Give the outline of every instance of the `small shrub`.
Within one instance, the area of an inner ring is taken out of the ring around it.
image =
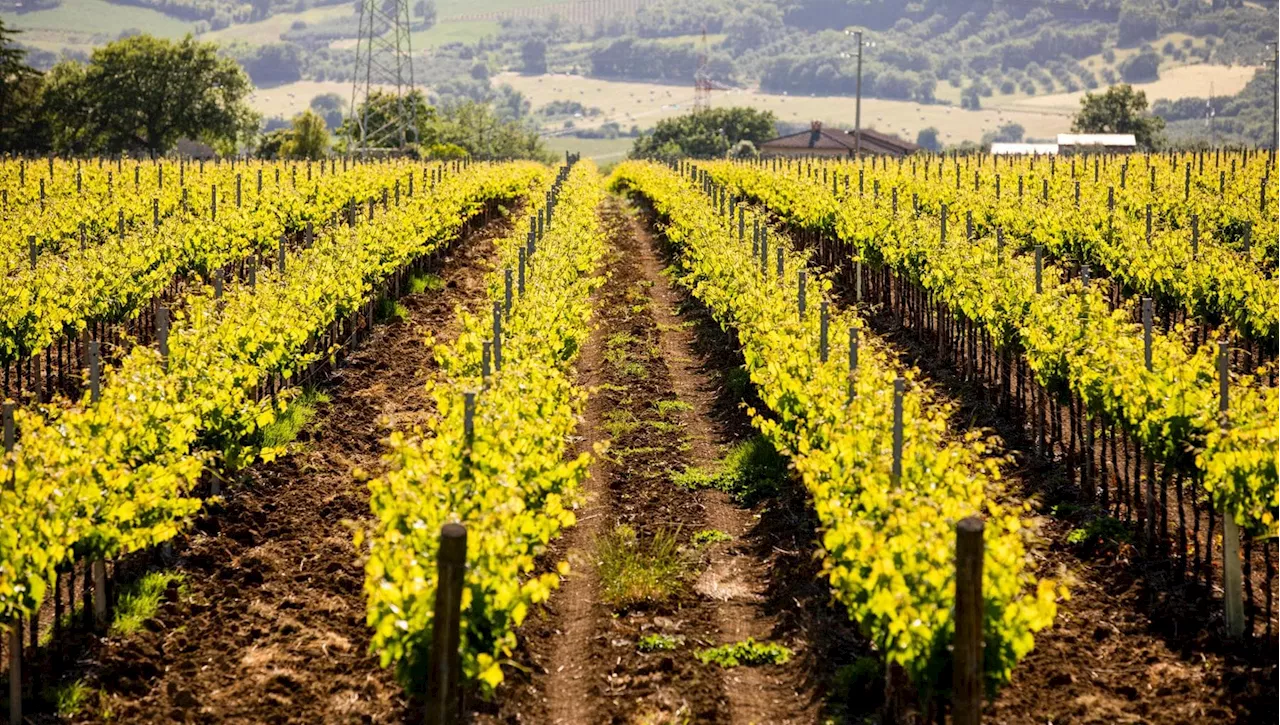
[[[597,544],[598,571],[602,587],[601,598],[611,606],[624,607],[647,603],[660,603],[668,600],[678,592],[688,575],[689,565],[679,547],[675,533],[669,530],[658,530],[648,541],[641,541],[633,527],[621,524]]]
[[[695,545],[702,546],[722,542],[729,541],[733,539],[732,535],[717,529],[707,529],[696,532],[691,539]]]
[[[786,475],[787,462],[763,436],[757,436],[733,446],[721,462],[707,467],[692,466],[674,475],[671,480],[675,485],[692,490],[711,488],[729,493],[736,501],[749,506],[776,493]]]
[[[730,668],[742,665],[754,666],[768,664],[783,664],[790,660],[792,653],[787,647],[775,643],[759,642],[750,637],[739,642],[699,651],[695,655],[704,664],[716,664],[723,668]]]
[[[648,653],[660,651],[670,651],[676,649],[679,645],[683,643],[683,637],[655,633],[644,636],[637,643],[637,650],[643,653]]]

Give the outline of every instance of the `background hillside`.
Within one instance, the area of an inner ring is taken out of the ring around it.
[[[705,29],[708,67],[718,89],[712,104],[769,107],[786,126],[816,119],[839,125],[851,125],[855,84],[854,44],[846,29],[864,29],[863,124],[914,139],[922,129],[933,127],[944,145],[1012,134],[1041,139],[1066,130],[1084,92],[1122,81],[1136,84],[1168,119],[1171,141],[1210,140],[1206,118],[1212,94],[1217,141],[1263,143],[1270,131],[1268,108],[1237,98],[1259,69],[1277,33],[1277,3],[1216,0],[923,0],[907,3],[890,0],[600,0],[554,3],[537,0],[413,0],[415,73],[437,103],[446,105],[466,99],[492,102],[501,118],[524,120],[567,148],[587,139],[600,157],[621,151],[636,133],[687,109]],[[358,4],[317,0],[1,0],[0,16],[24,33],[18,38],[36,67],[49,67],[62,56],[85,57],[94,45],[139,32],[174,38],[189,33],[221,43],[224,53],[241,62],[258,88],[252,101],[274,127],[311,105],[337,123],[350,94]],[[1252,94],[1268,93],[1267,79],[1259,77]]]

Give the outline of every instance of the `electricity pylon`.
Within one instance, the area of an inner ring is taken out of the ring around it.
[[[349,126],[348,147],[352,153],[367,153],[372,150],[400,149],[417,141],[416,109],[407,96],[415,88],[410,40],[411,22],[408,0],[362,0],[361,4],[351,108],[355,123]]]

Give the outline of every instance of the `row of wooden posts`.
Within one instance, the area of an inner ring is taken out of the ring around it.
[[[1242,591],[1243,587],[1239,547],[1239,528],[1231,514],[1223,514],[1223,609],[1227,635],[1236,640],[1244,634],[1245,626]],[[745,238],[745,209],[727,196],[724,187],[714,184],[704,170],[693,168],[690,175],[701,183],[702,189],[712,200],[713,206],[732,225],[734,208],[738,209],[737,232],[740,242]],[[893,460],[892,476],[896,481],[901,475],[902,422],[901,414],[903,378],[895,378]],[[1218,353],[1219,410],[1224,420],[1229,407],[1229,344],[1220,340]],[[760,261],[760,274],[768,274],[768,227],[760,225],[758,217],[753,226],[752,255]],[[1144,339],[1144,361],[1149,372],[1152,368],[1153,300],[1143,297],[1142,304]],[[1154,475],[1147,476],[1147,536],[1149,541],[1155,541],[1155,514]],[[819,348],[820,359],[825,362],[828,356],[828,305],[824,300],[820,307]],[[849,398],[853,396],[852,375],[857,366],[858,348],[858,328],[851,328],[849,358],[850,371]],[[801,317],[805,314],[807,273],[804,269],[797,271],[797,304]],[[1035,249],[1036,293],[1042,293],[1043,246],[1037,245]],[[958,525],[957,568],[957,598],[961,590],[961,542],[965,521]],[[959,719],[961,711],[981,712],[981,693],[979,689],[976,710],[963,707],[957,698],[952,704],[957,722],[977,722]],[[785,276],[783,249],[780,243],[776,250],[776,276],[781,281]],[[856,262],[856,300],[862,302],[860,262]],[[946,209],[944,204],[940,221],[941,234],[945,240]],[[1087,264],[1082,266],[1082,276],[1087,286],[1089,269]],[[960,604],[957,600],[957,638],[960,634]],[[956,698],[962,697],[963,691],[958,680],[955,684]],[[979,589],[978,599],[980,608],[981,598]],[[957,653],[961,644],[957,641]]]
[[[434,603],[431,640],[425,685],[426,721],[429,725],[452,725],[461,721],[463,705],[461,670],[460,608],[466,567],[467,533],[463,523],[451,522],[442,526],[437,555],[437,584]],[[503,320],[511,314],[514,300],[525,293],[526,267],[531,265],[538,243],[551,228],[559,191],[573,165],[580,157],[574,154],[566,154],[566,164],[559,169],[551,190],[547,191],[543,206],[531,217],[526,242],[518,251],[518,268],[505,267],[503,301],[494,301],[492,311],[492,337],[482,343],[482,379],[502,369]],[[469,476],[477,391],[465,391],[463,402],[463,477]]]

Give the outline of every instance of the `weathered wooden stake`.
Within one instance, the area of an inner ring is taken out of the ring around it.
[[[859,333],[856,327],[849,328],[849,354],[848,389],[848,402],[852,403],[856,393],[856,387],[855,383],[858,365],[859,341]]]
[[[426,719],[427,725],[452,725],[459,720],[460,640],[460,608],[465,570],[467,531],[460,523],[449,523],[442,527],[437,561],[438,575],[434,614],[432,625],[432,640],[426,687],[427,710]]]
[[[894,417],[893,428],[893,439],[891,481],[896,485],[901,482],[903,447],[903,397],[905,382],[902,376],[897,376],[894,381],[893,413]]]
[[[1242,596],[1243,587],[1240,556],[1240,535],[1238,526],[1231,511],[1224,509],[1222,513],[1223,517],[1223,575],[1224,617],[1228,637],[1234,639],[1240,638],[1244,633],[1245,625]],[[1218,356],[1220,411],[1224,427],[1228,423],[1227,414],[1229,407],[1229,350],[1227,341],[1220,341]]]
[[[23,719],[22,698],[22,621],[20,616],[16,616],[10,623],[8,640],[9,658],[9,722],[14,724],[21,723]]]
[[[165,306],[159,306],[156,311],[155,323],[159,353],[162,357],[162,363],[165,369],[168,370],[169,344],[168,346],[169,328],[169,309]]]
[[[983,627],[984,605],[982,590],[984,547],[983,537],[984,523],[980,517],[970,516],[960,521],[956,527],[956,580],[955,625],[953,653],[953,696],[952,719],[954,725],[977,725],[981,720],[983,697]]]
[[[822,300],[820,307],[820,336],[819,343],[820,361],[824,363],[828,360],[828,339],[829,317],[828,301]]]

